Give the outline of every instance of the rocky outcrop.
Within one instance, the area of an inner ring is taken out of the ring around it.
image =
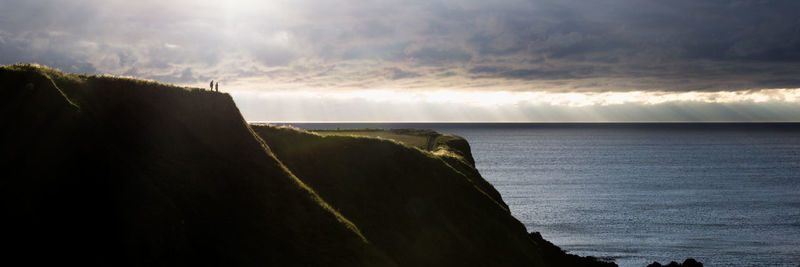
[[[678,263],[674,261],[670,262],[669,264],[663,265],[657,262],[654,262],[646,266],[649,267],[703,267],[703,264],[699,262],[692,258],[688,258],[682,263]]]

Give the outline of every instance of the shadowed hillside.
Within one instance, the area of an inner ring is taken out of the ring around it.
[[[469,160],[461,155],[469,154],[469,145],[462,138],[450,135],[438,135],[434,151],[430,152],[384,139],[347,135],[353,131],[326,132],[324,136],[291,128],[254,125],[254,129],[268,144],[289,169],[300,177],[345,216],[351,219],[374,245],[382,249],[401,265],[407,266],[593,266],[614,265],[576,256],[568,256],[549,242],[529,236],[522,224],[512,217],[497,191],[481,177],[475,168],[470,155]],[[391,131],[383,133],[373,130],[369,135],[381,137],[385,133],[393,137],[402,133]],[[422,132],[405,130],[405,134],[415,135]]]
[[[13,248],[3,259],[25,261],[35,264],[53,262],[77,262],[102,265],[392,265],[383,255],[369,245],[355,226],[330,208],[281,164],[244,122],[229,95],[138,80],[107,77],[69,75],[34,65],[13,65],[0,68],[2,118],[2,167],[5,172],[2,179],[3,240]]]
[[[428,131],[405,130],[394,135],[413,135],[424,143],[423,150],[385,139],[334,135],[325,137],[312,133],[286,128],[247,125],[229,95],[133,79],[104,76],[74,75],[35,65],[20,64],[0,67],[0,121],[3,125],[0,164],[5,173],[0,180],[1,213],[0,234],[8,248],[0,254],[6,262],[36,265],[71,263],[104,266],[184,266],[398,266],[592,266],[601,264],[590,258],[568,256],[538,235],[529,235],[522,224],[511,216],[499,193],[477,173],[465,139]]]

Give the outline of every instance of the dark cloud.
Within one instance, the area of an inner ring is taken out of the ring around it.
[[[777,79],[763,80],[759,80],[755,81],[756,84],[768,87],[784,88],[788,88],[798,86],[796,85],[800,84],[800,79],[793,79],[790,78],[786,79]]]
[[[406,49],[406,57],[430,64],[443,63],[459,63],[468,62],[472,59],[472,55],[460,48],[436,47],[427,46],[426,47]]]
[[[476,75],[472,78],[482,78],[499,77],[512,79],[531,80],[548,80],[571,79],[591,74],[593,72],[592,68],[580,68],[556,70],[528,69],[513,69],[505,67],[487,66],[477,66],[468,70],[468,73]]]
[[[646,0],[638,1],[618,0],[596,1],[573,0],[501,1],[326,1],[304,0],[269,3],[254,1],[126,1],[0,0],[0,64],[32,61],[72,71],[139,75],[169,81],[190,83],[206,77],[250,78],[261,75],[277,81],[303,81],[331,88],[384,77],[391,81],[415,81],[414,86],[425,88],[438,84],[437,79],[461,77],[472,82],[486,80],[483,88],[515,86],[521,90],[582,91],[616,91],[639,90],[686,91],[744,90],[762,88],[798,88],[800,84],[800,1],[760,0]],[[432,71],[448,75],[420,75]]]
[[[399,68],[385,68],[384,71],[385,72],[388,79],[395,80],[399,79],[412,78],[421,76],[420,74],[413,72],[405,71]]]
[[[485,73],[491,74],[495,74],[507,71],[509,70],[509,68],[492,66],[478,66],[476,67],[470,68],[468,72],[474,74],[487,74]]]
[[[68,46],[58,46],[46,41],[41,40],[48,36],[42,36],[38,37],[31,42],[23,40],[17,40],[9,38],[0,31],[0,63],[5,64],[24,62],[35,62],[57,68],[67,71],[79,73],[95,73],[96,69],[88,60],[87,55],[80,53],[73,53],[72,50],[81,50],[75,43]],[[31,46],[39,46],[48,47],[48,49],[37,49]],[[58,40],[64,38],[58,37],[52,37],[50,38]]]

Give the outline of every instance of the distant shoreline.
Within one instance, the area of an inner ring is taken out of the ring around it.
[[[255,120],[257,121],[248,121],[248,123],[265,124],[305,123],[304,124],[316,123],[323,124],[340,123],[387,124],[467,124],[800,124],[800,121],[696,121],[665,121],[661,122],[657,121],[640,121],[618,122],[534,122],[500,121],[499,122],[483,121],[477,121],[473,122],[467,121],[444,121],[440,122],[430,121],[261,121]]]
[[[800,122],[624,122],[600,123],[544,122],[535,122],[531,123],[521,122],[280,122],[248,121],[248,123],[257,125],[266,124],[282,126],[291,126],[309,130],[356,129],[385,129],[418,128],[424,129],[439,128],[507,128],[511,129],[516,128],[582,128],[586,127],[595,128],[620,129],[674,129],[689,130],[693,129],[710,130],[788,130],[792,131],[800,130]]]

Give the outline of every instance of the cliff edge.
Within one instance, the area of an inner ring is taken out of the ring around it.
[[[5,261],[39,265],[80,261],[83,265],[308,266],[571,266],[578,265],[549,256],[566,254],[529,234],[509,212],[499,193],[477,173],[466,140],[442,134],[428,151],[389,140],[349,136],[328,136],[287,128],[246,124],[229,95],[128,78],[67,74],[38,65],[20,64],[0,67],[0,121],[3,125],[0,160],[4,174],[0,180],[0,211],[5,216],[0,225],[0,232],[11,249],[2,252]],[[587,260],[585,266],[605,263]]]
[[[281,164],[243,120],[229,95],[126,78],[74,75],[35,65],[13,65],[0,68],[0,100],[3,150],[0,162],[5,173],[0,181],[3,217],[1,230],[4,241],[12,249],[3,251],[4,260],[35,265],[70,262],[92,265],[190,265],[195,266],[218,265],[295,265],[370,266],[395,264],[382,253],[370,245],[358,228],[336,211]]]

